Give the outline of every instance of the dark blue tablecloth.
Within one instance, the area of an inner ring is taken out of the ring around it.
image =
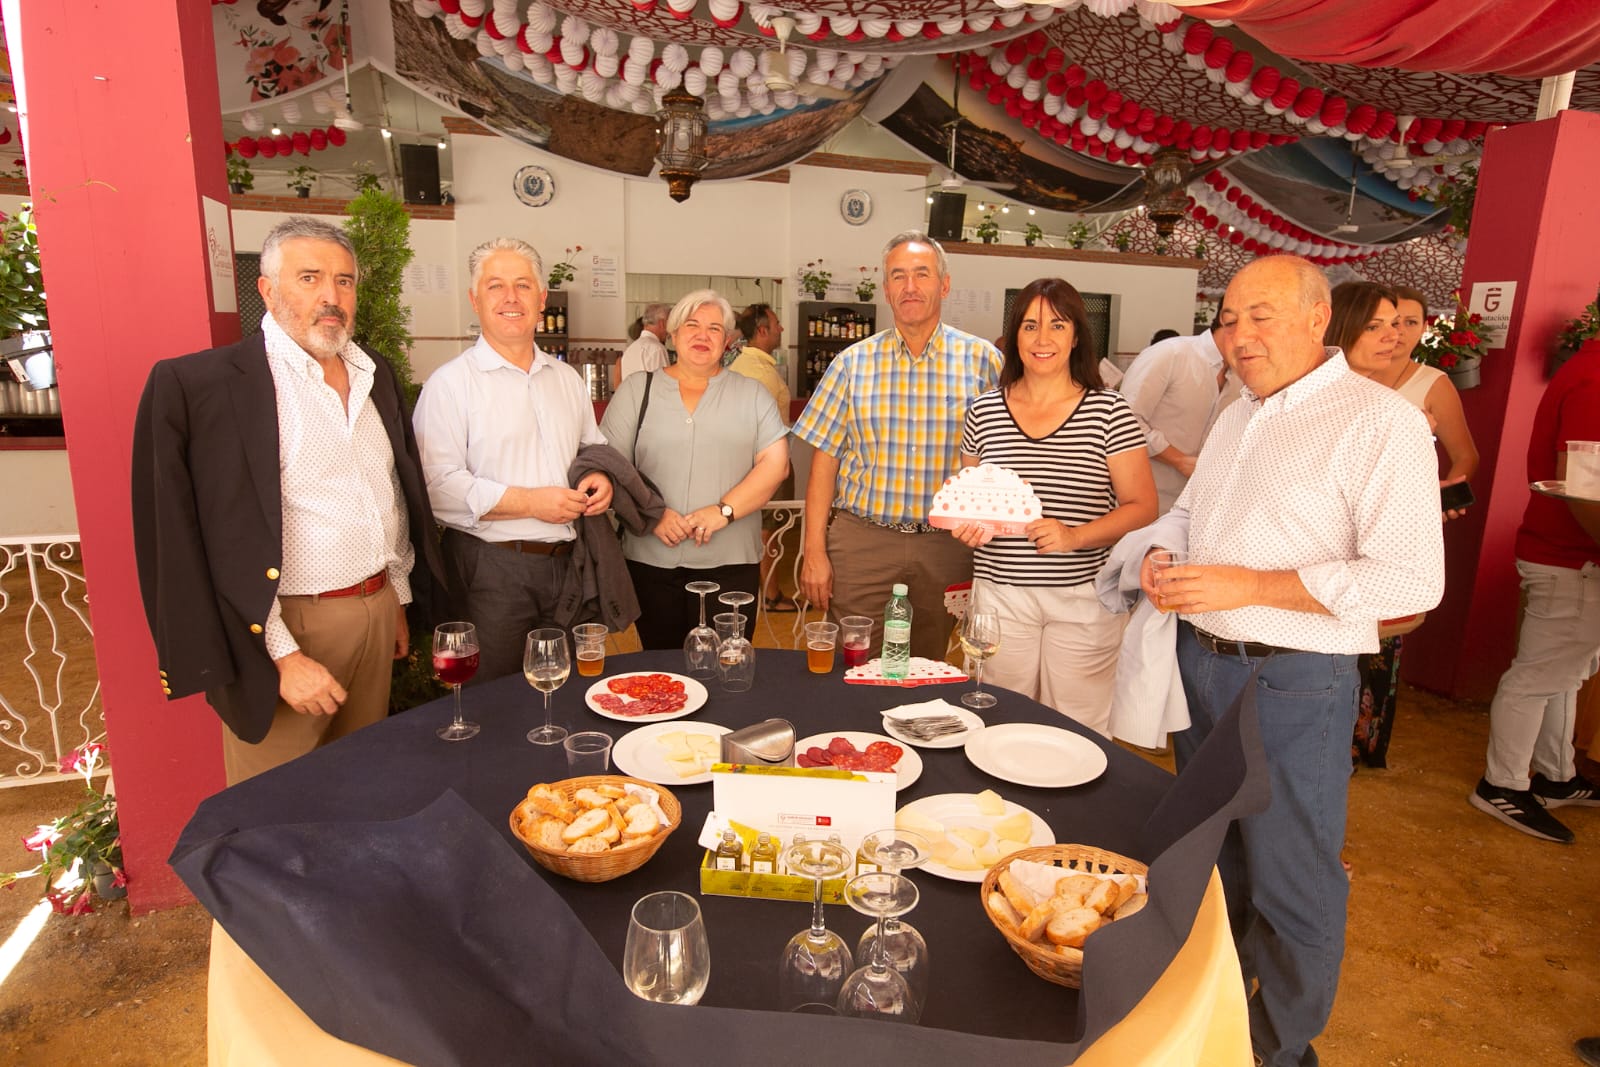
[[[197,811],[173,853],[174,868],[234,939],[324,1030],[417,1064],[580,1063],[882,1062],[888,1054],[922,1063],[992,1060],[1060,1065],[1121,1019],[1152,985],[1188,935],[1229,817],[1265,803],[1253,713],[1233,716],[1180,781],[1089,733],[1108,755],[1107,774],[1070,789],[1032,789],[997,780],[971,766],[961,749],[920,750],[925,772],[899,799],[991,788],[1045,818],[1060,841],[1096,845],[1152,864],[1152,906],[1090,938],[1082,995],[1031,976],[984,916],[977,886],[918,873],[921,902],[910,918],[930,943],[932,984],[920,1028],[774,1013],[779,951],[809,918],[805,904],[701,896],[713,961],[711,983],[699,1009],[672,1008],[638,1001],[623,986],[619,970],[630,905],[647,892],[671,888],[698,894],[698,830],[711,803],[711,786],[676,786],[684,824],[642,869],[608,883],[583,885],[537,868],[509,832],[508,815],[533,783],[567,777],[561,746],[530,746],[523,735],[542,719],[538,695],[516,676],[464,690],[466,716],[484,727],[475,739],[450,745],[433,735],[451,713],[448,700],[414,709],[210,798]],[[807,673],[803,653],[760,650],[756,688],[744,694],[712,693],[694,717],[737,728],[775,715],[791,720],[801,736],[832,730],[881,730],[881,710],[938,696],[955,700],[963,686],[874,687]],[[574,677],[554,696],[558,723],[621,735],[630,725],[593,714],[582,701],[590,680]],[[1086,732],[1049,709],[1004,690],[988,721],[1047,723]],[[681,652],[655,652],[608,659],[607,671],[683,669]],[[853,943],[867,921],[846,908],[829,908],[829,922]]]

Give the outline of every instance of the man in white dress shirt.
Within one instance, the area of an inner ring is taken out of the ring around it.
[[[1252,1043],[1266,1065],[1316,1064],[1311,1042],[1324,1028],[1332,1006],[1342,959],[1348,886],[1339,858],[1345,827],[1350,737],[1356,716],[1359,687],[1356,657],[1377,650],[1379,620],[1431,609],[1441,598],[1444,576],[1433,446],[1424,416],[1395,393],[1352,373],[1339,349],[1324,349],[1320,340],[1331,312],[1328,284],[1316,267],[1294,256],[1258,258],[1234,277],[1224,299],[1218,345],[1243,383],[1246,402],[1231,405],[1219,418],[1185,490],[1169,513],[1136,535],[1153,547],[1187,549],[1191,560],[1153,584],[1148,560],[1141,578],[1145,593],[1180,615],[1178,658],[1193,726],[1173,739],[1180,771],[1259,669],[1254,691],[1273,794],[1269,809],[1237,822],[1219,860],[1246,982],[1260,980],[1250,1006]]]
[[[668,365],[669,355],[665,345],[667,333],[666,321],[671,310],[671,305],[660,303],[650,303],[645,309],[641,317],[641,331],[639,337],[626,347],[618,363],[612,367],[611,386],[614,394],[622,379],[630,374],[645,371],[657,371]]]
[[[1212,328],[1194,336],[1176,336],[1151,344],[1132,361],[1119,388],[1144,430],[1158,494],[1158,515],[1167,513],[1193,472],[1194,464],[1217,409],[1220,391],[1226,374],[1225,362],[1214,338],[1220,322],[1213,322]]]
[[[557,594],[569,579],[578,518],[607,511],[613,487],[606,475],[593,471],[569,488],[568,471],[582,445],[603,444],[585,382],[573,368],[536,348],[534,334],[546,303],[542,264],[536,249],[518,238],[493,238],[469,254],[470,301],[482,324],[478,342],[427,378],[413,418],[429,495],[438,521],[445,526],[444,549],[459,612],[476,627],[481,650],[477,682],[520,671],[527,631],[540,626],[568,626],[584,619],[556,617]]]

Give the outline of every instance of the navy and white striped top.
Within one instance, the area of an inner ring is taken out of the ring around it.
[[[1110,390],[1088,391],[1065,422],[1044,438],[1029,438],[1016,423],[999,389],[981,394],[968,408],[960,447],[963,454],[1009,469],[1027,480],[1041,502],[1044,516],[1078,526],[1103,516],[1117,506],[1107,461],[1109,456],[1144,447],[1144,436],[1125,398]],[[1040,553],[1025,536],[996,537],[975,552],[974,576],[1007,585],[1070,586],[1092,581],[1109,553],[1109,548],[1082,549],[1066,553]]]

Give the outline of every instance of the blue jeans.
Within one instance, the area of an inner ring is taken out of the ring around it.
[[[1318,1063],[1310,1041],[1324,1030],[1334,1000],[1344,947],[1348,882],[1340,863],[1350,772],[1349,742],[1358,709],[1359,680],[1355,656],[1314,653],[1279,654],[1262,660],[1212,653],[1200,647],[1189,624],[1180,625],[1178,660],[1193,725],[1173,740],[1180,773],[1219,719],[1239,696],[1259,664],[1256,697],[1260,730],[1269,770],[1272,798],[1267,811],[1238,820],[1231,829],[1218,861],[1247,990],[1253,977],[1260,986],[1249,1005],[1252,1043],[1267,1065],[1305,1067]]]

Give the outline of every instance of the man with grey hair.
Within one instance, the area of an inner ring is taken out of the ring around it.
[[[614,393],[621,381],[630,374],[643,371],[657,371],[668,365],[669,358],[665,343],[668,332],[666,322],[672,306],[662,303],[650,303],[645,309],[641,317],[641,331],[638,338],[628,345],[619,362],[611,368],[611,388]]]
[[[1398,394],[1351,372],[1340,349],[1322,347],[1331,308],[1327,281],[1312,264],[1292,256],[1256,259],[1233,277],[1224,297],[1217,346],[1244,386],[1242,398],[1220,415],[1174,508],[1154,524],[1128,535],[1126,548],[1147,554],[1140,580],[1147,596],[1180,616],[1177,655],[1192,725],[1173,739],[1180,772],[1247,686],[1254,695],[1273,797],[1268,808],[1233,825],[1218,861],[1245,980],[1260,982],[1249,1006],[1251,1036],[1259,1061],[1274,1067],[1317,1063],[1312,1044],[1331,1013],[1342,960],[1349,882],[1340,864],[1350,772],[1349,739],[1358,711],[1358,655],[1377,651],[1379,621],[1432,609],[1442,596],[1444,577],[1435,458],[1426,420]],[[1188,552],[1188,562],[1165,568],[1155,582],[1148,553],[1160,548]]]
[[[386,716],[392,663],[410,650],[405,605],[417,601],[421,626],[432,580],[442,575],[417,450],[393,369],[350,341],[356,303],[357,266],[351,242],[342,229],[320,219],[293,216],[272,229],[262,245],[259,290],[268,308],[259,332],[239,343],[157,363],[149,376],[135,423],[132,492],[135,548],[146,614],[157,646],[162,690],[170,698],[203,691],[224,722],[224,765],[230,785]]]
[[[994,345],[942,322],[942,302],[952,284],[943,248],[924,233],[909,230],[892,237],[884,249],[885,297],[893,314],[893,327],[850,346],[832,361],[792,432],[815,449],[805,496],[807,516],[801,582],[804,597],[833,617],[864,615],[875,619],[874,644],[881,638],[883,609],[895,584],[907,584],[913,609],[911,655],[932,659],[945,658],[951,626],[943,600],[947,587],[972,577],[972,549],[927,524],[935,491],[958,469],[961,432],[968,402],[998,383],[1002,360]]]
[[[585,621],[564,616],[558,604],[572,580],[577,520],[606,512],[612,499],[613,485],[605,474],[594,470],[569,487],[569,469],[583,446],[603,444],[585,382],[572,367],[537,349],[534,336],[544,309],[546,293],[540,257],[531,245],[517,238],[496,238],[476,247],[469,256],[470,302],[482,325],[478,342],[427,378],[413,419],[434,514],[445,528],[445,554],[459,610],[477,628],[481,659],[476,681],[521,671],[525,633],[536,627]]]

